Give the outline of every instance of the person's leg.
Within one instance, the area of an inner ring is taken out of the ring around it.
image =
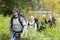
[[[20,34],[19,32],[17,39],[18,37],[18,40],[22,40],[20,36]]]
[[[17,39],[15,35],[16,34],[12,34],[12,36],[11,40],[16,40]]]
[[[16,40],[16,37],[13,37],[13,40]]]
[[[13,37],[14,34],[11,35],[11,40],[14,40]]]

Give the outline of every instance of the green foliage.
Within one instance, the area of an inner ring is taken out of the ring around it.
[[[4,15],[5,17],[8,13],[9,14],[13,13],[11,11],[16,5],[20,11],[21,12],[25,13],[32,9],[33,10],[44,10],[49,11],[49,10],[53,12],[54,13],[58,13],[59,15],[60,11],[59,13],[60,7],[60,1],[58,0],[53,1],[55,0],[17,0],[19,1],[15,0],[10,1],[12,0],[0,0],[0,13]]]
[[[1,14],[0,16],[0,40],[8,40],[9,38],[9,28],[8,30],[9,26],[8,27],[9,24],[9,17],[3,17]]]
[[[56,27],[48,28],[47,26],[46,30],[40,32],[36,31],[34,31],[34,29],[29,28],[28,31],[28,35],[24,35],[23,39],[26,40],[60,40],[60,25],[58,21]],[[9,25],[10,17],[9,16],[3,17],[1,14],[0,17],[0,40],[10,40],[10,34]]]

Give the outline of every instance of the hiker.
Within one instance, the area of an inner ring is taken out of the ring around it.
[[[11,37],[12,37],[11,40],[18,40],[16,39],[20,40],[23,36],[25,33],[27,28],[27,24],[23,15],[21,14],[20,16],[19,11],[17,8],[14,8],[12,11],[12,16],[10,22],[11,20],[10,25]]]
[[[46,18],[43,18],[40,24],[40,27],[38,31],[44,30],[46,27],[47,22]]]
[[[32,28],[34,28],[34,30],[37,30],[37,24],[36,24],[33,16],[30,16],[30,18],[28,22],[28,26]]]
[[[56,18],[54,16],[52,17],[53,23],[55,26],[56,24]]]
[[[51,26],[52,28],[53,23],[52,16],[49,16],[48,23],[50,28]]]

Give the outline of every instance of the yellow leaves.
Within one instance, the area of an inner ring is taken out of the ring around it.
[[[60,0],[55,0],[54,2],[55,6],[54,4],[54,10],[52,10],[56,13],[59,13],[60,8],[60,4],[58,3]]]
[[[59,2],[60,0],[54,0],[55,3]]]
[[[44,5],[46,10],[51,10],[53,12],[57,12],[58,13],[60,9],[60,4],[57,2],[60,2],[60,0],[42,0],[42,4],[43,2],[42,7]]]

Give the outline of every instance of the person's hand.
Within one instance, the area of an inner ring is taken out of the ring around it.
[[[20,37],[23,38],[23,34],[21,34]]]

